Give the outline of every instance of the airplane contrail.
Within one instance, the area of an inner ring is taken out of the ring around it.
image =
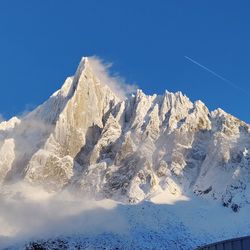
[[[200,67],[205,70],[209,72],[218,78],[229,84],[230,86],[235,88],[243,92],[248,95],[245,90],[241,88],[237,85],[231,81],[225,78],[212,70],[196,61],[193,59],[187,56],[184,56],[186,59]]]

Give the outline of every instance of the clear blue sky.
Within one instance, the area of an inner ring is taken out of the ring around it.
[[[193,100],[200,99],[212,110],[218,107],[250,123],[250,5],[250,1],[206,0],[182,0],[128,0],[124,1],[112,0],[0,0],[0,113],[8,118],[41,103],[60,87],[66,76],[73,74],[82,56],[97,55],[106,60],[114,63],[112,70],[121,74],[128,82],[137,83],[147,94],[162,93],[166,89],[173,91],[181,90]],[[188,56],[225,77],[245,91],[235,88],[184,58]]]

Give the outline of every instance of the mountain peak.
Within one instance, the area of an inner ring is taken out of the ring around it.
[[[61,89],[56,92],[44,103],[20,119],[16,118],[0,123],[0,189],[0,199],[6,197],[8,201],[2,204],[16,205],[9,200],[9,187],[13,188],[13,201],[29,203],[20,191],[20,185],[6,185],[18,181],[28,187],[38,185],[49,191],[71,191],[75,194],[99,199],[107,198],[127,203],[135,203],[145,200],[163,202],[171,200],[171,204],[181,201],[184,196],[191,202],[194,195],[222,204],[236,212],[250,203],[250,127],[220,109],[210,112],[202,101],[192,102],[188,97],[180,92],[173,93],[167,91],[162,95],[148,95],[138,88],[131,97],[119,98],[123,88],[121,82],[107,73],[108,65],[102,64],[102,61],[94,57],[82,57],[74,76],[67,78]],[[78,210],[70,210],[70,216],[75,220],[74,211],[82,217],[82,213]],[[145,205],[155,214],[155,209],[148,201]],[[127,210],[117,207],[119,211],[135,216]],[[163,215],[157,211],[159,223]],[[165,212],[160,204],[159,211]],[[182,223],[179,231],[185,229]],[[142,218],[148,212],[142,212]],[[161,231],[165,228],[158,225]],[[69,207],[66,202],[63,207]],[[53,211],[58,211],[53,205]],[[199,198],[194,200],[196,205]],[[167,209],[172,206],[163,206]],[[186,237],[190,238],[190,232]]]
[[[82,57],[78,67],[79,68],[82,70],[83,70],[87,67],[90,66],[89,63],[89,57]]]
[[[66,185],[77,188],[85,194],[89,190],[97,196],[116,197],[136,202],[148,197],[154,192],[155,188],[160,186],[161,190],[183,190],[183,193],[191,190],[208,197],[215,197],[223,202],[225,192],[235,195],[230,186],[235,182],[233,171],[240,163],[247,172],[247,167],[250,163],[250,159],[242,155],[241,139],[244,143],[244,148],[250,148],[250,134],[247,127],[219,109],[211,113],[201,101],[193,102],[185,95],[180,92],[173,93],[167,92],[161,96],[144,94],[141,89],[136,91],[134,96],[124,100],[118,96],[121,88],[116,79],[109,76],[107,72],[108,67],[95,57],[83,57],[74,76],[67,79],[61,89],[51,96],[49,100],[28,115],[19,123],[13,122],[13,136],[18,154],[14,154],[4,164],[3,171],[0,176],[3,180],[9,171],[12,176],[19,172],[22,177],[32,183],[43,184],[47,189],[60,190]],[[228,178],[227,192],[219,186],[210,178],[213,172],[218,174],[227,163],[233,173],[225,173]],[[12,129],[8,135],[5,131],[0,134],[0,156],[5,154],[4,143],[9,147],[9,141],[5,142],[5,139],[11,138]],[[209,186],[214,186],[210,194],[205,192]],[[13,172],[13,166],[21,170]],[[243,175],[238,178],[243,182]],[[243,203],[250,202],[246,198]]]

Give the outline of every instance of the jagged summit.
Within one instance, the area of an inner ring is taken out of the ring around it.
[[[202,101],[191,102],[188,97],[179,92],[173,93],[167,91],[162,95],[145,95],[142,90],[137,90],[135,94],[126,98],[122,98],[112,79],[107,77],[104,70],[91,58],[83,57],[74,76],[67,78],[61,89],[56,92],[44,103],[21,119],[14,118],[8,122],[0,123],[0,179],[3,185],[20,179],[33,185],[41,185],[49,191],[58,191],[67,188],[75,191],[80,195],[111,198],[128,202],[138,202],[151,197],[156,193],[168,191],[173,195],[189,194],[194,193],[200,196],[219,201],[226,206],[236,210],[250,201],[250,195],[248,191],[250,174],[249,168],[250,164],[249,150],[250,146],[249,126],[223,111],[219,109],[211,113]]]

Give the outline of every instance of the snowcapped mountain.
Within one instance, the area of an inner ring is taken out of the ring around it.
[[[124,99],[116,94],[105,82],[101,82],[95,72],[95,66],[91,67],[91,59],[83,58],[74,77],[69,77],[60,90],[55,93],[42,105],[21,119],[15,118],[0,124],[0,177],[3,184],[23,179],[33,184],[40,184],[50,191],[57,191],[67,187],[92,196],[126,200],[130,202],[139,202],[156,192],[168,190],[173,194],[186,194],[193,192],[200,196],[205,196],[220,201],[226,206],[230,206],[235,210],[250,201],[248,186],[249,179],[250,161],[248,152],[250,145],[250,126],[219,109],[212,112],[200,101],[192,102],[180,92],[149,96],[139,90],[132,96]]]
[[[210,112],[206,106],[201,101],[191,102],[188,97],[179,92],[175,93],[166,92],[162,95],[146,95],[140,90],[129,96],[124,96],[123,91],[103,77],[94,60],[90,58],[83,58],[74,76],[67,78],[61,89],[56,92],[44,103],[31,112],[20,119],[15,117],[8,121],[0,123],[0,176],[1,188],[13,185],[21,181],[32,186],[41,186],[50,193],[57,193],[67,189],[81,197],[94,197],[98,200],[105,199],[110,199],[127,204],[136,204],[142,201],[152,199],[162,194],[167,194],[177,197],[194,195],[203,199],[211,200],[231,209],[236,212],[250,202],[250,158],[249,154],[250,142],[250,126],[220,109]]]

